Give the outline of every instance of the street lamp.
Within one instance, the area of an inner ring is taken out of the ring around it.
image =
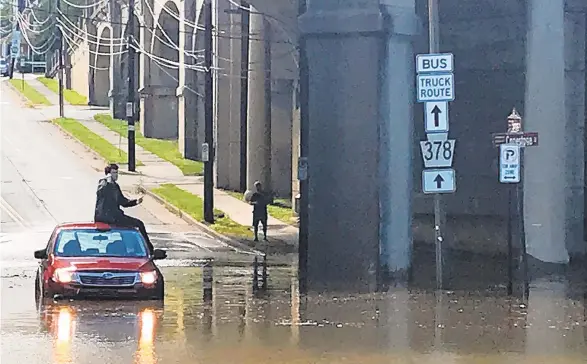
[[[515,108],[513,108],[512,113],[508,116],[507,120],[508,126],[507,133],[521,133],[522,131],[522,119],[520,115],[518,113]]]

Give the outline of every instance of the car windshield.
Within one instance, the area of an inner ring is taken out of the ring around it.
[[[114,229],[106,231],[102,231],[94,229],[74,229],[61,231],[57,238],[54,251],[56,256],[67,257],[146,257],[147,255],[144,239],[138,231],[127,229]]]

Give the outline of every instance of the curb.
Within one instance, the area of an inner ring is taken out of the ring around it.
[[[205,224],[198,221],[191,216],[159,196],[140,185],[139,184],[136,188],[138,192],[142,193],[149,196],[186,222],[199,228],[209,235],[219,240],[236,249],[243,251],[251,251],[252,254],[261,256],[265,254],[256,249],[250,247],[233,238],[226,236],[215,231]]]
[[[7,86],[11,89],[12,92],[16,94],[16,96],[20,98],[25,107],[32,108],[36,108],[34,104],[30,102],[30,100],[24,96],[20,90],[19,90],[7,80],[5,82]]]
[[[90,167],[98,172],[103,172],[107,162],[104,158],[92,149],[87,146],[78,139],[73,135],[56,123],[50,122],[57,127],[61,132],[72,139],[77,143],[84,148],[95,157],[93,160],[99,159],[101,162],[100,168],[96,165],[90,165]],[[128,175],[139,176],[143,174],[139,172],[134,172],[126,171],[119,169],[119,174],[124,175]]]

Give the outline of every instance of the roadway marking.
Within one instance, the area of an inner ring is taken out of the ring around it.
[[[23,217],[15,210],[9,205],[3,197],[0,197],[0,207],[14,222],[18,223],[21,227],[25,227],[26,223]]]

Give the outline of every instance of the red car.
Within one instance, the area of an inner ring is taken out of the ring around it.
[[[56,298],[92,297],[99,298],[132,298],[164,300],[164,278],[153,260],[166,259],[165,250],[156,249],[150,255],[146,243],[139,231],[133,228],[116,227],[101,223],[67,223],[58,225],[54,230],[45,249],[35,251],[34,257],[41,260],[35,283],[35,299]]]

